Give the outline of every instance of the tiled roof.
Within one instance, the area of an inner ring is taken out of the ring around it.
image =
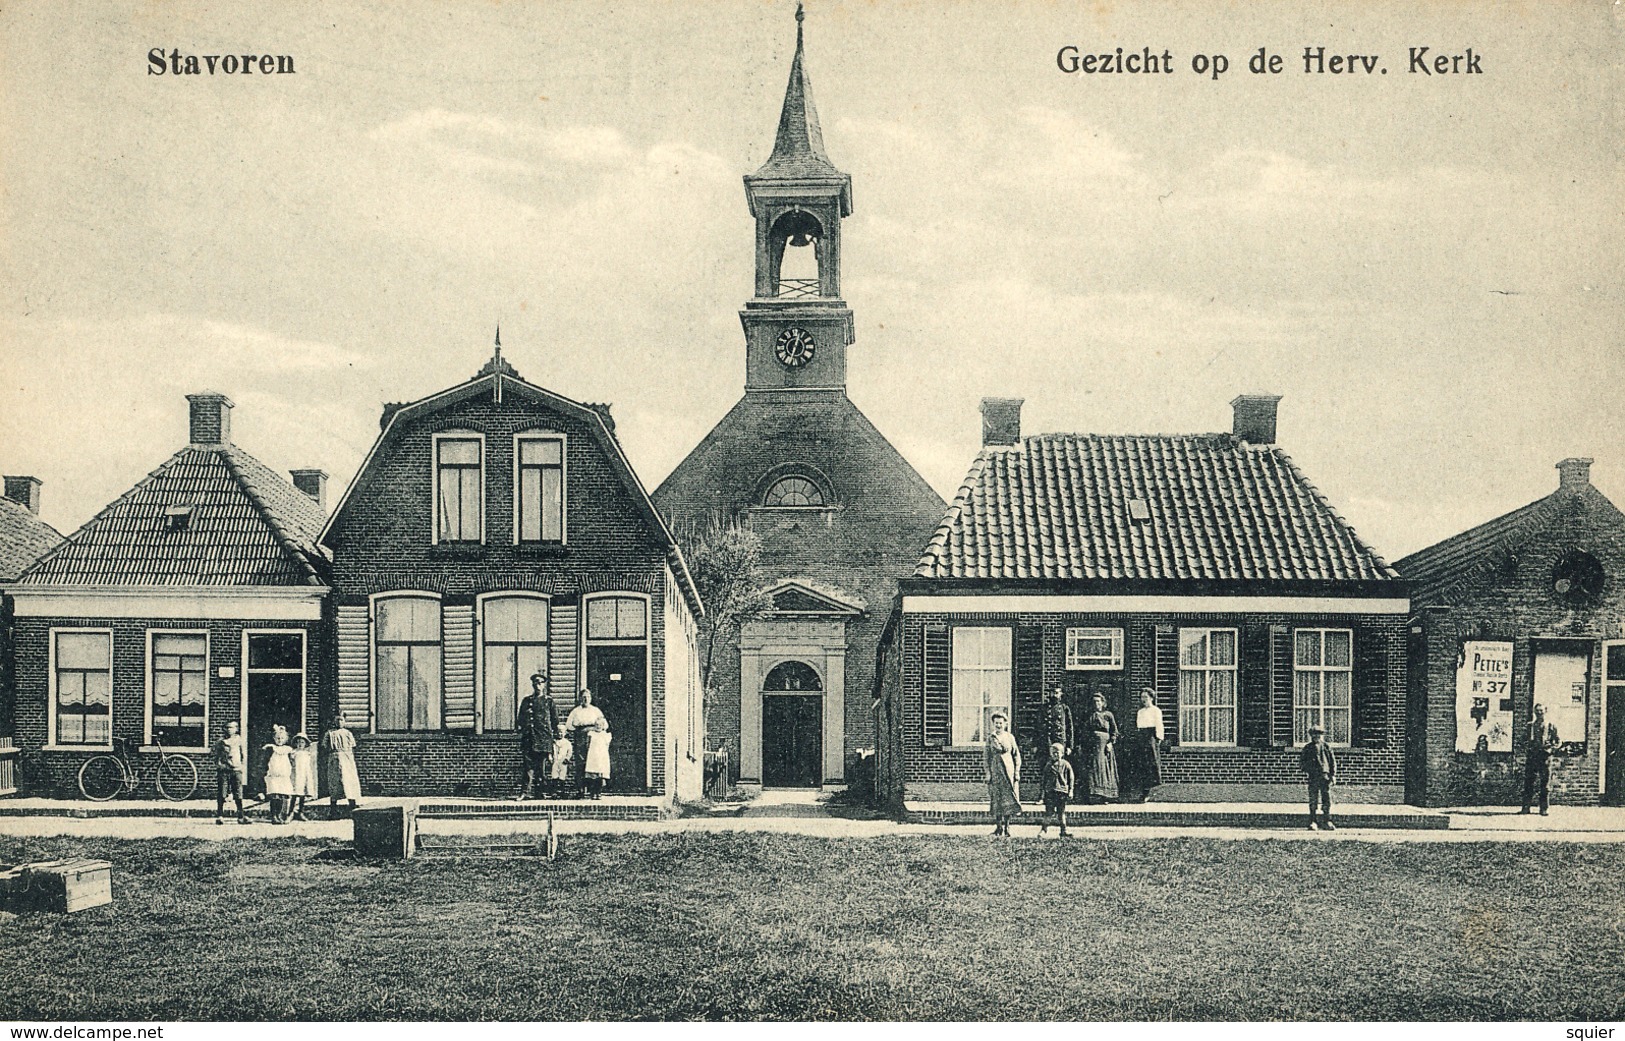
[[[28,571],[21,585],[132,585],[177,586],[322,585],[317,565],[322,558],[316,539],[324,519],[315,503],[253,457],[234,446],[188,446],[175,454]],[[184,529],[172,530],[166,511],[189,506],[193,509]]]
[[[1228,434],[1173,436],[1042,435],[1025,438],[1019,445],[983,449],[915,570],[919,577],[1084,580],[1239,580],[1370,581],[1396,579],[1396,573],[1364,543],[1278,447],[1244,444]]]
[[[62,542],[62,537],[55,528],[40,519],[25,507],[0,496],[0,582],[14,579],[49,550]]]
[[[1560,489],[1545,497],[1411,554],[1394,563],[1400,574],[1413,583],[1413,601],[1420,604],[1435,600],[1450,587],[1470,580],[1485,567],[1499,565],[1530,536],[1551,525],[1563,523],[1565,503],[1586,502],[1617,517],[1621,512],[1601,492],[1588,484],[1581,488]]]

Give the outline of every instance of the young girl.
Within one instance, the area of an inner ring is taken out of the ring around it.
[[[588,787],[592,799],[599,800],[606,781],[610,774],[609,748],[612,736],[608,729],[606,720],[601,716],[588,737],[588,747],[585,767]]]
[[[305,733],[294,736],[291,775],[292,801],[291,810],[293,820],[309,821],[304,812],[306,800],[317,796],[317,762],[316,751]]]
[[[271,823],[286,824],[289,818],[289,807],[293,791],[293,750],[288,743],[288,732],[282,725],[276,725],[273,729],[273,742],[262,747],[268,756],[263,788],[270,802]]]
[[[569,739],[561,736],[554,742],[550,770],[550,782],[547,794],[558,798],[565,790],[571,777],[572,765],[572,745]]]

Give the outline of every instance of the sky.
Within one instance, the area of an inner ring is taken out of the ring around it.
[[[848,394],[941,494],[950,499],[979,445],[981,396],[1023,397],[1025,432],[1176,433],[1227,430],[1237,393],[1280,393],[1279,443],[1366,540],[1390,561],[1550,492],[1565,456],[1594,456],[1593,483],[1625,506],[1625,46],[1625,7],[1607,2],[1469,3],[904,2],[808,0],[805,58],[830,158],[854,178],[854,211],[843,227],[843,294],[857,316]],[[642,4],[545,0],[276,4],[68,0],[0,8],[0,472],[41,477],[45,519],[70,532],[186,442],[186,393],[218,389],[234,399],[233,440],[274,468],[324,467],[335,502],[375,437],[382,403],[417,399],[471,377],[488,358],[499,321],[505,355],[526,379],[578,400],[612,402],[622,443],[651,491],[741,395],[745,348],[737,314],[752,290],[753,228],[740,179],[769,155],[795,38],[789,0]],[[292,76],[151,76],[149,49],[291,55]],[[1055,57],[1064,46],[1172,52],[1173,74],[1066,75]],[[1306,46],[1378,56],[1385,74],[1304,74]],[[1482,74],[1408,73],[1408,48],[1478,56]],[[1261,47],[1283,56],[1281,74],[1250,74],[1246,60]],[[1194,54],[1227,56],[1224,76],[1192,72]]]

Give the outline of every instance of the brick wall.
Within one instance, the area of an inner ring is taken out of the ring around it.
[[[1266,696],[1270,670],[1269,637],[1272,626],[1354,628],[1356,735],[1367,682],[1387,695],[1387,713],[1380,734],[1354,747],[1337,749],[1340,785],[1382,790],[1372,797],[1396,801],[1403,792],[1405,735],[1405,617],[1400,615],[1204,614],[905,614],[901,616],[896,661],[899,741],[896,746],[904,786],[911,798],[978,798],[984,795],[982,748],[932,747],[926,743],[923,714],[923,638],[927,626],[986,625],[1041,631],[1041,679],[1023,678],[1021,655],[1017,647],[1014,715],[1024,757],[1023,794],[1036,797],[1042,755],[1027,722],[1034,717],[1033,693],[1060,685],[1067,691],[1080,725],[1092,691],[1104,689],[1121,728],[1131,728],[1139,689],[1157,686],[1156,640],[1159,627],[1234,627],[1239,635],[1238,676],[1239,736],[1244,745],[1205,747],[1177,744],[1177,701],[1161,694],[1159,701],[1173,746],[1163,758],[1163,782],[1174,786],[1302,786],[1299,751],[1245,718],[1250,707]],[[1122,670],[1065,670],[1064,641],[1067,627],[1120,627],[1124,633],[1124,661]],[[1381,652],[1362,663],[1359,650],[1367,641]]]
[[[244,630],[303,630],[306,634],[306,684],[304,728],[315,740],[321,723],[320,706],[326,694],[321,663],[328,654],[325,626],[318,622],[212,621],[154,618],[133,619],[24,617],[16,621],[16,739],[24,754],[21,782],[27,794],[77,797],[77,773],[82,763],[100,750],[48,750],[49,642],[52,628],[92,628],[113,630],[113,735],[139,744],[145,738],[148,629],[209,630],[208,730],[210,740],[224,734],[226,722],[241,720],[243,687],[242,634]],[[190,754],[199,771],[200,791],[213,785],[213,771],[206,755]],[[138,797],[157,798],[148,780]],[[228,679],[218,675],[222,666],[234,672]],[[156,759],[150,756],[142,761],[148,768]]]
[[[945,507],[941,499],[843,393],[797,395],[747,394],[655,491],[655,500],[681,537],[710,521],[742,518],[764,538],[763,573],[767,581],[800,577],[864,602],[867,613],[848,622],[844,718],[846,753],[876,745],[873,705],[875,655],[879,637],[896,595],[898,579],[911,574]],[[727,747],[737,768],[740,751],[740,663],[737,643],[717,647],[706,715],[707,748]],[[772,480],[789,473],[813,473],[830,495],[834,507],[825,511],[777,511],[756,509]]]
[[[1602,643],[1625,637],[1625,518],[1597,494],[1567,496],[1552,522],[1521,533],[1512,545],[1491,547],[1491,560],[1466,562],[1459,580],[1429,598],[1414,627],[1410,715],[1418,724],[1410,781],[1411,799],[1427,805],[1520,804],[1526,735],[1533,702],[1535,655],[1542,640],[1573,641],[1562,646],[1589,650],[1585,753],[1551,758],[1551,790],[1553,802],[1579,804],[1598,803],[1603,734]],[[1499,753],[1456,752],[1456,661],[1464,640],[1510,641],[1513,645],[1513,750]],[[1596,555],[1609,577],[1601,604],[1578,610],[1553,595],[1551,575],[1559,557],[1576,548]]]
[[[399,424],[334,524],[328,542],[334,553],[333,600],[334,608],[366,605],[371,593],[420,589],[441,594],[443,609],[470,607],[483,592],[534,591],[548,594],[554,607],[579,605],[585,593],[630,592],[648,595],[650,714],[645,739],[652,790],[669,794],[667,767],[672,746],[667,727],[667,550],[585,422],[515,392],[496,404],[485,394]],[[465,730],[376,735],[359,725],[357,761],[364,785],[382,792],[421,794],[507,794],[518,785],[517,738],[512,734],[480,734]],[[566,538],[564,546],[522,547],[513,545],[513,436],[526,431],[547,431],[566,435]],[[484,544],[435,547],[431,542],[433,434],[447,431],[475,431],[484,435]],[[582,662],[571,689],[551,689],[563,717],[586,678]],[[586,633],[582,618],[572,637],[578,663]],[[675,696],[687,697],[686,684],[677,683]],[[478,631],[473,636],[477,668]]]

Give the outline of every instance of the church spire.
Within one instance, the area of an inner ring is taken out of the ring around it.
[[[836,169],[827,156],[804,62],[803,7],[799,2],[796,11],[797,33],[795,50],[772,155],[758,172],[756,176],[788,176],[837,173]]]

